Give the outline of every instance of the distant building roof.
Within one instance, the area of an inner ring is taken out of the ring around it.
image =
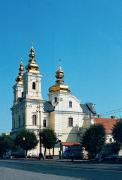
[[[81,104],[81,108],[82,108],[84,113],[88,115],[96,115],[96,111],[93,103],[84,103],[86,104]]]
[[[102,124],[104,127],[107,134],[112,134],[112,129],[114,125],[115,125],[118,120],[119,119],[111,118],[94,118],[94,123],[97,124]]]

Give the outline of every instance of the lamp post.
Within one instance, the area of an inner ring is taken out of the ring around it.
[[[25,137],[22,138],[24,145],[25,143]],[[24,153],[26,159],[27,153],[26,155],[26,150],[24,150]]]
[[[37,109],[36,112],[39,113],[38,118],[39,116],[38,127],[39,141],[39,154],[42,154],[42,150],[41,143],[42,145],[41,139],[41,135],[40,137],[41,131],[41,114],[40,105],[41,104],[37,105]]]

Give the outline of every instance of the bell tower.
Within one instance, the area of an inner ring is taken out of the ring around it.
[[[12,113],[12,130],[15,130],[15,132],[17,128],[18,129],[22,127],[24,123],[23,120],[23,114],[19,113],[21,112],[21,110],[20,106],[19,106],[22,101],[23,97],[23,78],[24,70],[24,66],[22,62],[22,60],[19,67],[19,71],[18,76],[17,76],[15,85],[13,87],[14,98],[13,105],[11,109]]]
[[[36,65],[35,55],[35,51],[33,47],[30,49],[29,58],[28,65],[27,65],[25,74],[24,75],[24,82],[23,86],[24,88],[23,93],[23,97],[26,99],[42,99],[41,86],[41,80],[42,76],[39,70],[39,68],[37,64]]]
[[[24,66],[22,62],[22,60],[19,67],[19,72],[17,78],[16,79],[16,83],[13,87],[14,93],[14,103],[16,103],[20,97],[21,99],[23,95],[23,80]]]

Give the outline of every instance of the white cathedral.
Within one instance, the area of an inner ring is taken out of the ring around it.
[[[40,130],[46,128],[50,128],[54,130],[56,134],[58,139],[64,144],[70,142],[72,143],[80,141],[79,129],[82,128],[89,118],[85,118],[90,116],[90,121],[95,113],[94,109],[92,107],[92,103],[85,104],[81,104],[79,100],[74,96],[72,94],[69,86],[64,83],[64,73],[60,65],[55,73],[56,80],[55,84],[50,87],[48,95],[49,99],[48,101],[43,99],[41,89],[42,74],[41,73],[35,59],[35,51],[33,46],[30,51],[28,64],[25,70],[22,62],[20,63],[19,72],[18,76],[17,76],[15,85],[13,87],[14,98],[13,105],[11,109],[12,113],[12,134],[16,134],[22,130],[22,129],[26,129],[34,132],[38,136]],[[31,154],[38,156],[39,152],[39,144],[35,149],[31,150]]]

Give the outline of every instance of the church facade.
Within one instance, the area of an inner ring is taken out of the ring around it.
[[[19,132],[24,129],[35,132],[38,138],[39,131],[45,128],[50,128],[54,130],[58,139],[63,143],[68,142],[80,142],[79,130],[83,125],[87,116],[91,117],[94,113],[90,107],[84,105],[80,103],[79,99],[72,95],[71,91],[68,85],[64,84],[64,72],[60,65],[55,74],[56,79],[55,84],[50,87],[48,94],[49,100],[44,100],[42,96],[41,86],[42,76],[40,72],[39,67],[36,62],[35,57],[35,51],[33,47],[32,47],[29,54],[29,62],[25,70],[22,61],[20,64],[19,73],[16,79],[15,85],[13,87],[13,92],[14,96],[13,105],[11,109],[12,113],[12,133],[16,135]],[[39,151],[39,143],[38,146],[30,152],[33,155],[37,155],[38,157]]]

